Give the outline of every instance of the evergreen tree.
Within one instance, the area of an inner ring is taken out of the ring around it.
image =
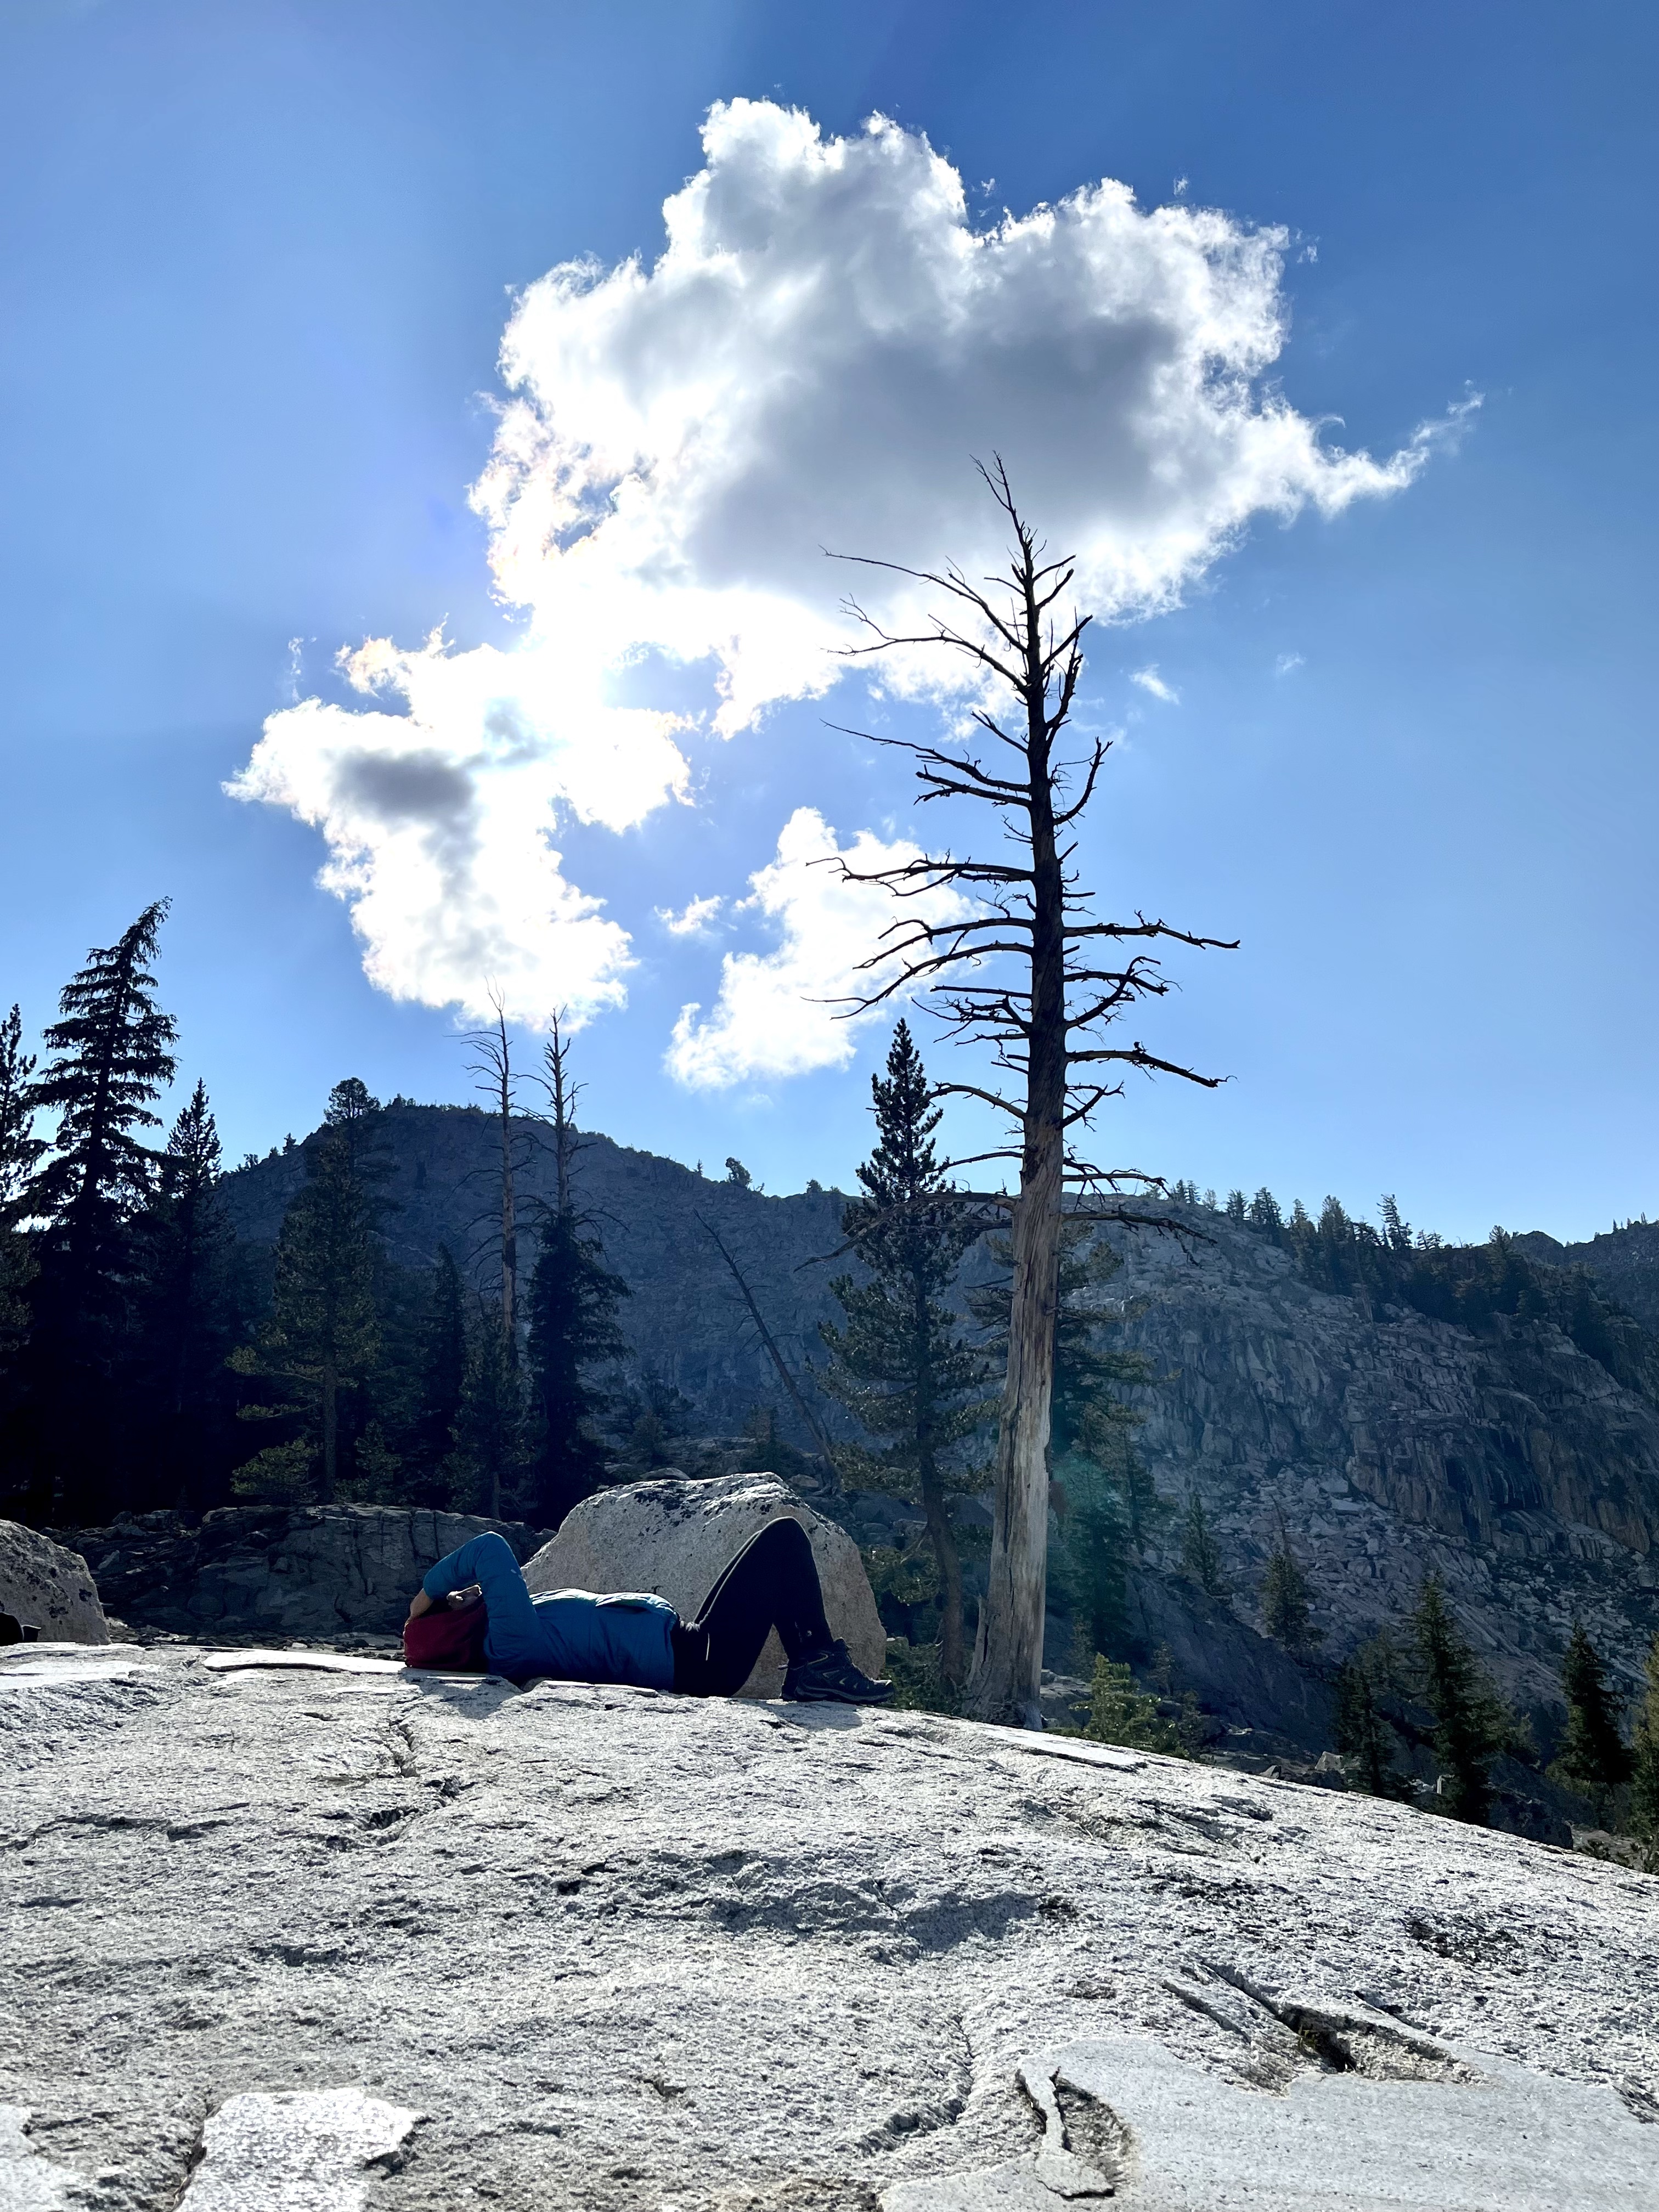
[[[1261,1601],[1263,1622],[1268,1634],[1294,1650],[1301,1650],[1319,1638],[1321,1632],[1311,1626],[1310,1589],[1281,1523],[1278,1542],[1269,1558],[1261,1588]]]
[[[1343,1662],[1337,1672],[1334,1724],[1336,1749],[1345,1756],[1350,1781],[1374,1797],[1408,1798],[1410,1787],[1395,1763],[1395,1735],[1377,1704],[1375,1687],[1363,1653],[1357,1653]]]
[[[44,1032],[48,1062],[21,1093],[27,1111],[56,1114],[58,1125],[48,1152],[27,1181],[20,1203],[43,1227],[34,1239],[40,1271],[34,1286],[31,1376],[36,1504],[64,1520],[100,1521],[122,1503],[118,1370],[125,1343],[132,1261],[132,1225],[156,1187],[156,1157],[142,1133],[161,1126],[153,1103],[173,1076],[176,1024],[158,1006],[153,964],[168,902],[149,905],[112,946],[95,949],[59,997],[59,1019]]]
[[[343,1471],[340,1429],[341,1396],[361,1384],[374,1369],[380,1346],[375,1298],[379,1206],[372,1186],[385,1170],[363,1125],[374,1103],[364,1105],[349,1084],[336,1086],[322,1133],[306,1147],[307,1180],[287,1209],[276,1246],[272,1312],[253,1344],[235,1356],[240,1372],[276,1379],[289,1396],[287,1406],[246,1409],[255,1418],[299,1410],[303,1435],[260,1454],[239,1472],[238,1486],[246,1490],[312,1488],[322,1503],[332,1501]]]
[[[517,1362],[509,1359],[497,1310],[481,1304],[472,1328],[459,1429],[461,1454],[472,1483],[471,1509],[499,1517],[505,1504],[517,1491],[526,1467],[526,1394],[524,1376]],[[541,1517],[538,1488],[532,1482],[526,1508],[534,1517]]]
[[[140,1227],[137,1291],[140,1385],[150,1408],[149,1464],[143,1481],[155,1503],[203,1509],[217,1503],[232,1449],[233,1391],[226,1362],[235,1341],[240,1317],[232,1263],[233,1237],[217,1189],[222,1164],[221,1146],[204,1085],[198,1080],[188,1103],[176,1119],[159,1164],[159,1189]]]
[[[933,1139],[941,1115],[907,1024],[896,1024],[883,1075],[871,1079],[878,1142],[856,1173],[863,1191],[842,1212],[842,1231],[869,1272],[866,1282],[842,1274],[830,1285],[845,1316],[842,1326],[820,1325],[831,1361],[823,1378],[826,1388],[884,1448],[840,1455],[861,1486],[921,1503],[938,1578],[941,1674],[952,1690],[966,1676],[961,1559],[951,1514],[951,1498],[982,1480],[958,1449],[986,1416],[987,1361],[962,1334],[957,1316],[942,1302],[976,1232],[939,1167]]]
[[[595,1429],[605,1400],[588,1378],[592,1367],[623,1358],[626,1348],[616,1316],[629,1285],[604,1266],[600,1241],[585,1231],[574,1210],[555,1210],[544,1222],[531,1285],[528,1361],[538,1436],[528,1476],[526,1506],[544,1525],[556,1526],[570,1509],[604,1484],[606,1451]]]
[[[33,1133],[34,1106],[32,1079],[37,1062],[35,1057],[22,1050],[21,1010],[15,1003],[0,1024],[0,1232],[17,1229],[27,1212],[25,1199],[34,1168],[46,1146]]]
[[[1412,1622],[1419,1686],[1436,1720],[1435,1750],[1445,1770],[1442,1796],[1450,1816],[1477,1825],[1486,1824],[1491,1802],[1490,1762],[1511,1738],[1513,1725],[1451,1613],[1437,1576],[1426,1577]]]
[[[1083,1733],[1090,1740],[1180,1756],[1191,1755],[1179,1723],[1160,1717],[1158,1698],[1135,1686],[1129,1665],[1097,1656],[1091,1687],[1091,1710]]]
[[[1605,1667],[1581,1620],[1575,1620],[1564,1659],[1560,1680],[1569,1713],[1566,1731],[1556,1764],[1565,1780],[1602,1798],[1631,1779],[1632,1755],[1623,1741],[1618,1722],[1622,1701],[1607,1683]]]
[[[465,1293],[459,1269],[447,1244],[441,1245],[430,1271],[418,1340],[416,1400],[410,1440],[417,1472],[408,1491],[410,1504],[444,1508],[461,1502],[456,1492],[461,1476],[460,1436],[469,1363],[469,1342]]]
[[[1654,1637],[1647,1656],[1644,1693],[1638,1708],[1632,1731],[1630,1822],[1632,1830],[1644,1846],[1647,1871],[1659,1874],[1659,1637]]]
[[[21,1225],[27,1212],[24,1195],[32,1171],[45,1146],[33,1133],[33,1110],[27,1097],[36,1060],[22,1050],[21,1012],[15,1004],[0,1024],[0,1466],[14,1466],[18,1460],[16,1423],[21,1401],[21,1370],[29,1325],[28,1289],[36,1272],[33,1256]],[[8,1478],[0,1475],[0,1512],[9,1504]]]
[[[526,1508],[545,1525],[556,1526],[571,1508],[604,1484],[606,1452],[596,1430],[606,1399],[588,1377],[592,1368],[623,1358],[626,1348],[616,1316],[629,1286],[604,1266],[602,1244],[577,1205],[573,1172],[578,1148],[574,1116],[576,1091],[570,1080],[568,1042],[556,1018],[544,1058],[556,1171],[556,1203],[543,1218],[538,1257],[531,1284],[528,1353],[530,1391],[535,1418],[533,1445],[526,1477]]]
[[[1210,1597],[1219,1598],[1228,1595],[1231,1588],[1224,1577],[1220,1547],[1210,1523],[1199,1493],[1194,1490],[1189,1495],[1188,1508],[1182,1528],[1182,1554],[1184,1571]]]

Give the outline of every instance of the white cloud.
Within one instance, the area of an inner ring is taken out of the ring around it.
[[[1179,704],[1180,693],[1164,680],[1158,673],[1157,664],[1152,664],[1132,673],[1130,681],[1164,703]]]
[[[271,718],[234,792],[290,808],[329,842],[325,882],[350,902],[371,977],[399,995],[477,1008],[488,969],[524,1014],[546,1000],[590,1008],[620,1000],[628,937],[563,877],[545,842],[561,816],[623,830],[689,790],[674,719],[616,705],[615,677],[648,649],[710,667],[717,732],[749,727],[771,703],[822,693],[845,669],[840,597],[855,577],[874,612],[902,623],[926,599],[897,580],[824,562],[820,547],[981,573],[999,564],[1006,535],[969,462],[999,451],[1053,549],[1078,555],[1082,600],[1108,618],[1167,609],[1257,514],[1328,514],[1407,485],[1426,459],[1427,432],[1385,461],[1340,450],[1263,380],[1285,345],[1284,233],[1183,204],[1142,211],[1126,186],[1108,181],[975,229],[957,170],[918,133],[878,117],[854,137],[826,139],[803,113],[741,99],[712,108],[702,131],[706,166],[664,205],[667,243],[654,264],[564,262],[520,295],[501,346],[507,398],[473,503],[488,521],[498,591],[528,617],[512,650],[367,643],[349,661],[352,680],[382,702],[365,712],[304,700]],[[957,679],[957,670],[923,656],[883,665],[884,681],[913,691]]]
[[[860,1023],[884,1018],[879,1014],[848,1018],[844,1001],[888,980],[896,963],[860,972],[900,910],[880,885],[846,884],[834,861],[842,858],[860,872],[890,867],[916,856],[919,848],[901,839],[888,843],[863,830],[843,849],[818,811],[805,806],[793,812],[780,834],[775,859],[750,878],[753,896],[742,903],[776,924],[780,942],[769,953],[729,952],[723,960],[719,998],[706,1021],[695,1003],[683,1008],[665,1064],[678,1081],[696,1089],[725,1088],[744,1079],[783,1078],[850,1063]],[[945,889],[905,902],[902,912],[935,921],[963,917],[971,910],[959,895]]]
[[[720,895],[692,898],[680,912],[661,908],[654,909],[656,916],[671,935],[680,937],[707,935],[709,926],[720,912],[726,902]]]
[[[1296,651],[1279,654],[1275,662],[1275,674],[1279,677],[1286,676],[1304,665],[1304,656]]]

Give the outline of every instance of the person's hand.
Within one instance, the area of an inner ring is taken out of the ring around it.
[[[410,1604],[408,1619],[412,1621],[421,1617],[432,1608],[434,1602],[422,1588],[417,1590]]]

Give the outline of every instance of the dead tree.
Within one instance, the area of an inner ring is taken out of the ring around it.
[[[971,715],[980,734],[954,750],[895,738],[870,738],[913,755],[921,803],[945,798],[975,800],[994,810],[1012,852],[1009,858],[959,858],[948,850],[868,872],[839,863],[844,881],[881,884],[902,904],[947,888],[968,892],[972,918],[938,922],[915,909],[891,924],[866,967],[872,986],[847,1008],[854,1015],[901,996],[918,998],[953,1040],[988,1046],[994,1068],[1012,1083],[942,1082],[936,1095],[977,1099],[1012,1122],[1018,1139],[973,1159],[1019,1161],[1018,1195],[992,1194],[1011,1214],[1012,1279],[1007,1364],[999,1425],[992,1549],[966,1706],[980,1718],[1038,1727],[1047,1563],[1048,1468],[1061,1213],[1067,1186],[1085,1194],[1088,1218],[1127,1218],[1109,1199],[1162,1189],[1156,1176],[1094,1166],[1077,1152],[1077,1138],[1132,1067],[1214,1087],[1218,1080],[1112,1038],[1112,1026],[1139,1003],[1171,988],[1154,956],[1130,946],[1164,939],[1198,948],[1233,949],[1233,942],[1198,936],[1137,913],[1133,922],[1097,921],[1074,866],[1075,829],[1094,795],[1109,741],[1093,738],[1079,761],[1059,757],[1084,666],[1081,642],[1091,617],[1061,611],[1075,571],[1072,559],[1048,562],[998,461],[980,471],[1014,533],[1008,569],[976,589],[954,563],[938,574],[870,559],[860,563],[930,585],[953,604],[918,635],[890,633],[853,599],[847,602],[872,641],[848,649],[852,656],[933,646],[964,659],[977,676],[982,701],[1009,694],[1014,708],[1001,718],[984,703]]]
[[[514,1074],[501,997],[493,988],[489,992],[495,1018],[489,1026],[467,1035],[476,1056],[468,1065],[479,1089],[492,1100],[491,1110],[498,1122],[500,1152],[500,1309],[501,1334],[510,1367],[518,1364],[517,1277],[518,1265],[513,1115],[516,1103]]]

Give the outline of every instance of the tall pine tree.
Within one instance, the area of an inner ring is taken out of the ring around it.
[[[25,1193],[32,1171],[45,1146],[33,1133],[33,1112],[27,1096],[36,1060],[22,1049],[21,1011],[15,1004],[0,1024],[0,1516],[21,1510],[26,1499],[18,1472],[27,1466],[18,1427],[22,1406],[23,1371],[30,1319],[27,1291],[36,1273],[34,1258],[21,1225],[27,1212]]]
[[[30,1367],[35,1503],[66,1521],[100,1521],[125,1503],[119,1369],[125,1346],[133,1261],[133,1224],[156,1188],[157,1156],[143,1134],[162,1126],[153,1103],[174,1076],[175,1023],[158,1006],[153,965],[168,901],[148,906],[112,946],[96,949],[60,995],[59,1019],[45,1030],[47,1063],[23,1093],[28,1110],[58,1116],[51,1148],[28,1180],[21,1202],[40,1224]]]
[[[301,1433],[255,1455],[238,1474],[239,1488],[332,1501],[343,1474],[341,1399],[361,1385],[374,1369],[380,1345],[375,1298],[380,1205],[376,1188],[386,1170],[368,1121],[378,1108],[360,1083],[349,1078],[332,1091],[324,1127],[306,1147],[307,1181],[288,1206],[276,1245],[272,1312],[253,1342],[234,1356],[240,1372],[273,1380],[284,1395],[276,1404],[244,1409],[258,1418],[298,1413]]]
[[[1607,1682],[1605,1666],[1581,1620],[1575,1620],[1564,1657],[1561,1680],[1568,1711],[1567,1728],[1556,1764],[1565,1780],[1602,1800],[1630,1779],[1632,1761],[1619,1728],[1621,1701]]]
[[[556,1202],[542,1217],[538,1256],[529,1292],[528,1370],[534,1417],[532,1451],[526,1477],[526,1508],[545,1525],[556,1526],[571,1508],[604,1484],[606,1451],[596,1429],[606,1400],[591,1380],[592,1370],[622,1358],[626,1349],[616,1316],[629,1286],[604,1265],[602,1244],[576,1201],[574,1170],[580,1146],[574,1118],[576,1091],[570,1080],[568,1041],[556,1017],[544,1056],[556,1165]]]
[[[1475,1825],[1486,1825],[1491,1805],[1490,1762],[1510,1739],[1513,1725],[1453,1615],[1438,1577],[1431,1574],[1425,1581],[1411,1624],[1415,1647],[1419,1686],[1437,1722],[1434,1748],[1443,1768],[1441,1793],[1445,1809],[1451,1816]]]
[[[1659,1875],[1659,1635],[1655,1635],[1647,1655],[1644,1692],[1636,1712],[1632,1738],[1632,1765],[1630,1807],[1630,1826],[1644,1847],[1647,1871]]]
[[[217,1186],[222,1164],[221,1146],[204,1086],[198,1079],[188,1103],[177,1117],[159,1163],[159,1188],[138,1229],[137,1395],[149,1408],[147,1464],[141,1478],[149,1503],[200,1510],[221,1503],[234,1447],[234,1385],[226,1364],[241,1321],[233,1265],[234,1240]]]
[[[907,1025],[899,1021],[882,1076],[872,1077],[878,1143],[857,1172],[863,1193],[845,1208],[842,1227],[870,1274],[862,1284],[843,1274],[830,1286],[845,1315],[842,1326],[821,1325],[830,1358],[824,1384],[872,1436],[889,1439],[884,1449],[843,1455],[860,1486],[915,1500],[921,1505],[939,1578],[941,1674],[954,1689],[966,1676],[961,1561],[951,1513],[951,1495],[980,1486],[984,1476],[963,1457],[959,1448],[987,1416],[988,1361],[963,1335],[957,1316],[942,1302],[976,1232],[939,1170],[933,1138],[941,1116]]]
[[[440,1508],[471,1503],[461,1466],[461,1430],[469,1359],[466,1299],[460,1271],[448,1246],[444,1244],[430,1271],[418,1338],[415,1406],[410,1438],[415,1470],[408,1486],[409,1503]]]

